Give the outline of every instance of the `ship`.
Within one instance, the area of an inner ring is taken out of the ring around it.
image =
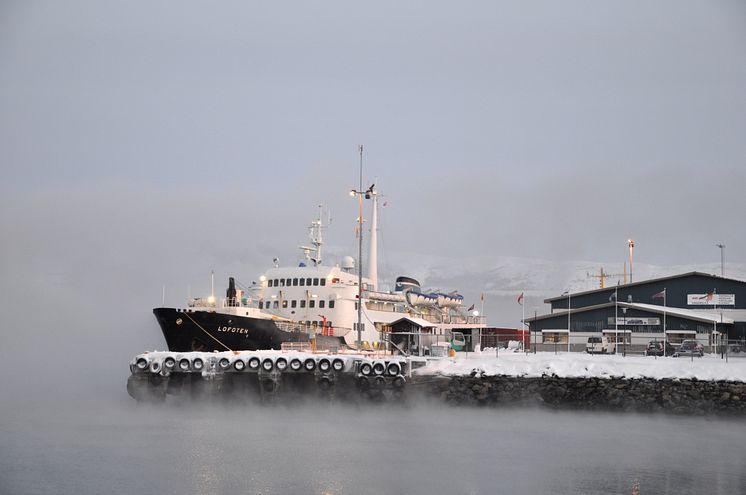
[[[250,286],[240,285],[230,276],[224,298],[216,298],[213,293],[208,297],[189,299],[184,308],[159,307],[152,310],[161,328],[169,350],[178,352],[263,350],[308,347],[331,350],[391,350],[395,348],[404,352],[427,353],[430,344],[451,340],[455,336],[478,331],[486,326],[484,315],[463,309],[463,296],[456,291],[425,290],[415,278],[399,275],[390,291],[379,288],[377,270],[378,193],[372,186],[362,194],[372,200],[371,222],[367,274],[363,275],[360,263],[350,256],[345,256],[335,265],[325,265],[322,259],[323,232],[322,209],[309,226],[310,246],[300,246],[303,252],[300,262],[292,266],[280,266],[278,260]],[[362,254],[362,213],[358,219],[357,234]]]

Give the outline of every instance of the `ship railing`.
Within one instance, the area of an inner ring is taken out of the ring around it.
[[[275,320],[276,326],[283,331],[292,332],[306,333],[310,335],[327,335],[337,337],[342,337],[351,331],[351,328],[334,326],[324,328],[318,325],[289,321],[281,321]]]
[[[218,304],[223,309],[231,307],[252,307],[250,299],[241,300],[234,298],[223,298],[218,301],[210,298],[204,298],[192,298],[187,301],[187,306],[191,308],[197,307],[200,308],[210,308],[214,309]]]

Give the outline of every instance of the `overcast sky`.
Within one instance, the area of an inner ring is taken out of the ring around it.
[[[356,205],[346,193],[358,184],[358,143],[365,144],[365,185],[376,182],[390,204],[381,214],[384,260],[405,252],[444,256],[456,266],[465,258],[511,256],[557,260],[595,260],[624,262],[627,237],[636,239],[635,260],[659,265],[717,263],[720,254],[714,243],[726,243],[728,261],[746,262],[746,193],[746,5],[742,1],[324,2],[85,1],[45,2],[0,1],[0,216],[4,305],[24,309],[25,319],[43,327],[66,313],[70,326],[78,326],[82,308],[111,319],[111,302],[143,335],[121,338],[132,352],[160,339],[149,309],[160,302],[162,285],[178,286],[180,301],[199,273],[204,286],[210,269],[249,280],[269,266],[274,255],[292,262],[320,202],[330,206],[334,223],[327,232],[330,254],[354,253]],[[52,305],[54,316],[36,310],[37,297]],[[82,332],[96,341],[99,329]]]

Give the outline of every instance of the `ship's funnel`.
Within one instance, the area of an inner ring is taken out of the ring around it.
[[[229,277],[228,290],[227,288],[226,295],[227,299],[231,305],[235,303],[236,299],[236,293],[235,282],[233,277]]]
[[[397,277],[395,285],[395,292],[403,292],[410,291],[419,293],[421,290],[420,283],[416,280],[409,277],[401,276]]]

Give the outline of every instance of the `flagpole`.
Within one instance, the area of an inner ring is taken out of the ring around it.
[[[525,297],[524,297],[521,302],[522,310],[522,319],[521,336],[521,340],[523,345],[525,346],[525,337],[523,332],[525,331]],[[525,290],[522,294],[522,296],[525,292]]]
[[[614,351],[615,355],[617,353],[618,339],[618,284],[615,290],[615,297],[614,295],[615,303],[615,344]]]

